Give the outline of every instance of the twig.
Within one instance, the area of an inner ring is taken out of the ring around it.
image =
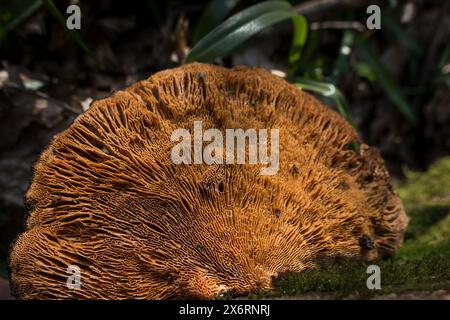
[[[356,7],[370,6],[369,5],[378,3],[380,1],[368,0],[316,0],[310,1],[294,6],[295,11],[304,15],[307,16],[313,15],[319,13],[323,13],[335,10],[339,8]]]
[[[366,29],[363,24],[357,21],[326,21],[322,22],[312,22],[310,26],[311,30],[328,29],[351,29],[355,30],[359,32],[364,32]]]

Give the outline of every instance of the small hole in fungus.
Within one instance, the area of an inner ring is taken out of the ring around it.
[[[198,245],[197,244],[196,249],[199,253],[203,253],[204,251],[204,246],[200,245]]]
[[[218,186],[219,193],[220,192],[224,192],[224,183],[222,182],[220,182]]]
[[[373,182],[374,178],[372,174],[370,174],[364,177],[364,181],[367,183],[369,183]]]
[[[374,244],[372,238],[366,235],[364,235],[359,238],[359,246],[364,249],[368,249],[369,250],[374,249]]]
[[[350,188],[349,184],[346,182],[345,181],[341,182],[338,186],[338,189],[347,190]]]
[[[275,210],[274,208],[274,213],[277,218],[279,218],[281,215],[281,210],[277,208]]]

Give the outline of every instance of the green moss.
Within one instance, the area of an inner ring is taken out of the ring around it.
[[[278,288],[269,292],[263,292],[252,295],[248,298],[266,298],[296,296],[311,292],[316,292],[332,293],[327,298],[331,297],[336,299],[348,297],[368,298],[378,294],[399,293],[412,290],[435,290],[449,287],[450,275],[450,156],[440,160],[430,167],[427,172],[407,172],[405,182],[397,187],[411,221],[405,236],[405,243],[394,258],[375,262],[380,267],[381,273],[381,290],[369,290],[366,286],[366,281],[369,276],[366,272],[368,264],[355,263],[332,266],[326,269],[288,275],[275,283]]]
[[[450,157],[446,157],[441,159],[431,166],[426,173],[418,172],[412,172],[408,170],[405,170],[407,181],[400,186],[398,191],[406,206],[411,207],[429,205],[450,206]]]
[[[444,254],[450,260],[450,156],[440,160],[430,167],[428,171],[424,173],[412,172],[407,172],[407,178],[406,182],[399,186],[399,193],[402,198],[404,204],[407,212],[410,217],[410,223],[405,238],[406,240],[404,245],[399,252],[398,256],[404,258],[417,258],[423,255],[437,255]]]

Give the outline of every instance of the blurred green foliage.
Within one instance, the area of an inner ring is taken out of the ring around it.
[[[213,0],[205,11],[197,26],[193,41],[195,45],[187,56],[185,62],[199,61],[212,62],[218,58],[227,57],[245,41],[255,34],[275,23],[291,17],[293,21],[293,39],[291,52],[287,65],[290,78],[299,77],[316,83],[311,82],[304,86],[299,82],[295,83],[300,87],[318,94],[322,94],[321,86],[328,85],[334,87],[338,85],[340,75],[349,69],[349,58],[351,50],[357,50],[361,53],[359,59],[352,64],[357,73],[382,89],[404,117],[413,124],[418,124],[418,119],[416,113],[408,103],[400,87],[389,72],[380,61],[370,43],[372,33],[350,30],[344,30],[342,37],[342,45],[329,75],[325,74],[326,66],[324,66],[325,60],[310,61],[313,56],[317,59],[317,38],[312,35],[302,60],[301,54],[307,38],[308,28],[305,18],[297,13],[286,1],[268,1],[259,3],[237,13],[226,20],[198,41],[199,35],[203,34],[207,28],[219,23],[236,4],[236,1],[221,2]],[[423,50],[416,41],[397,21],[392,10],[388,10],[387,14],[383,14],[383,26],[391,31],[398,41],[415,55],[420,56]],[[345,99],[336,88],[334,100],[340,113],[349,120],[351,119]],[[394,8],[398,6],[397,2],[392,2],[390,7]]]
[[[191,38],[192,48],[184,62],[200,61],[208,62],[227,57],[240,48],[244,42],[259,32],[281,21],[288,19],[292,20],[293,37],[286,63],[288,74],[291,79],[299,78],[340,87],[343,75],[351,69],[362,78],[367,79],[373,87],[382,90],[405,118],[413,125],[419,125],[418,108],[410,104],[410,100],[405,95],[414,92],[421,96],[414,100],[419,101],[427,92],[426,84],[421,83],[418,71],[409,77],[412,83],[399,85],[395,77],[384,66],[379,57],[374,41],[377,36],[375,31],[342,28],[341,46],[332,59],[333,54],[319,52],[319,39],[324,30],[308,30],[308,24],[303,16],[297,13],[289,1],[253,1],[247,2],[236,0],[211,0],[194,26]],[[65,28],[65,17],[58,9],[53,0],[27,0],[19,1],[5,0],[0,3],[0,40],[5,41],[7,34],[43,5]],[[425,50],[406,26],[400,23],[401,3],[397,1],[391,1],[382,9],[382,26],[391,35],[392,41],[397,41],[411,53],[411,70],[417,69]],[[434,86],[436,81],[443,83],[450,87],[450,77],[439,72],[450,57],[450,44],[440,56],[433,79],[429,84]],[[66,29],[67,33],[85,52],[90,54],[91,50],[78,32]],[[162,23],[166,17],[161,15],[160,5],[151,0],[146,1],[154,19]],[[344,107],[337,104],[338,110],[349,120],[348,106]],[[343,16],[350,21],[355,20],[356,11],[350,11]],[[236,7],[249,6],[229,16]],[[352,52],[357,54],[349,61]],[[321,90],[311,90],[319,95]],[[343,105],[345,99],[338,98]]]
[[[305,19],[294,11],[289,3],[284,1],[265,1],[252,6],[232,16],[215,28],[196,43],[190,51],[185,59],[185,63],[196,61],[207,62],[213,62],[215,59],[228,56],[245,41],[262,30],[272,25],[287,19],[293,19],[294,28],[293,47],[291,55],[291,59],[294,63],[299,57],[298,52],[304,43],[306,38],[307,23]]]

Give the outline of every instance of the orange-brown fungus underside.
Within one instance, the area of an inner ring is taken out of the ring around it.
[[[178,298],[211,298],[220,293],[244,294],[257,290],[270,289],[273,277],[285,272],[301,272],[347,258],[365,260],[393,254],[401,245],[407,220],[401,201],[390,184],[389,177],[379,153],[361,142],[352,126],[313,97],[267,71],[258,68],[238,67],[230,69],[204,64],[192,64],[160,72],[106,99],[97,101],[66,130],[57,136],[36,164],[34,178],[25,198],[30,210],[25,232],[18,237],[10,256],[11,282],[18,298],[140,298],[155,299]],[[280,130],[280,168],[277,175],[265,176],[259,173],[260,165],[174,165],[171,160],[171,148],[177,143],[170,140],[171,133],[178,128],[192,129],[194,120],[203,120],[203,128],[238,129],[276,128]],[[81,288],[72,290],[66,286],[68,265],[77,265],[81,272]]]

